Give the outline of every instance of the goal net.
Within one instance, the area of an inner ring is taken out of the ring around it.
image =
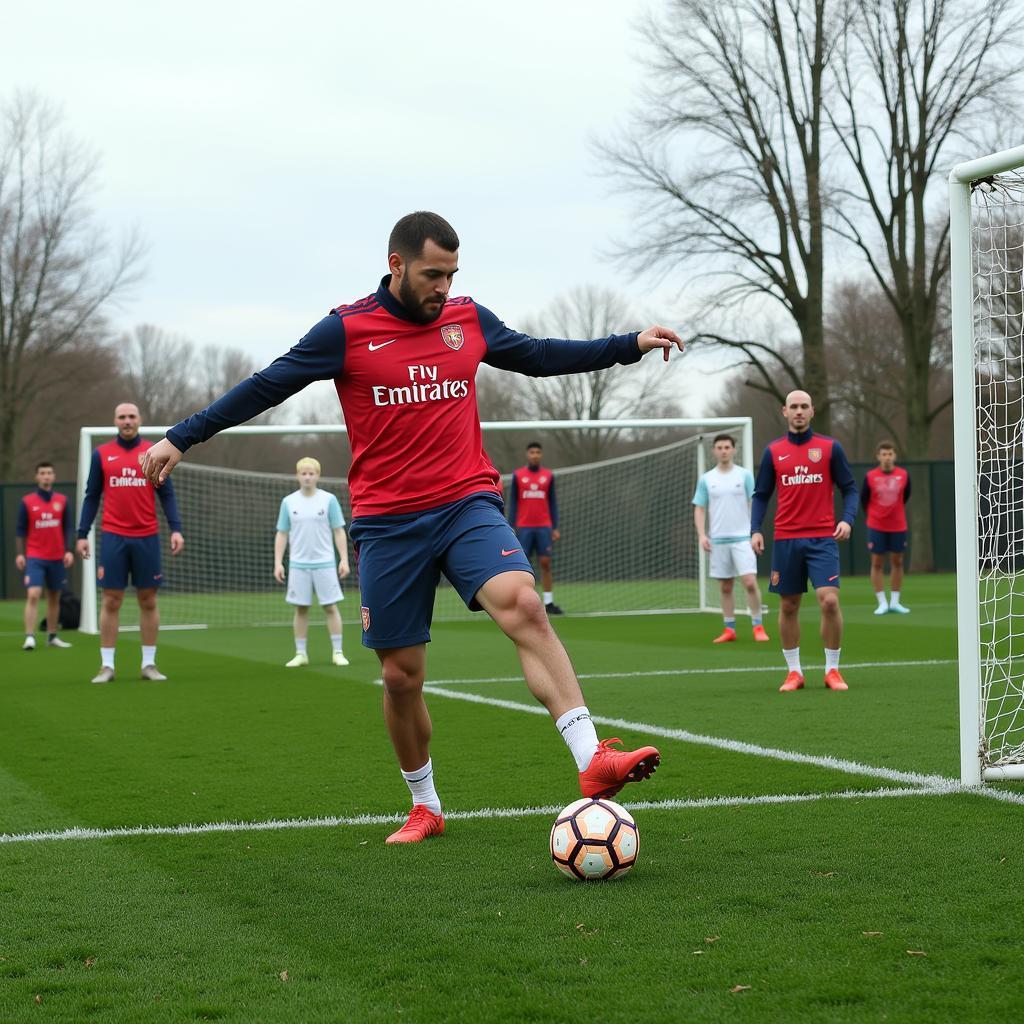
[[[507,494],[512,469],[525,463],[525,445],[536,438],[544,444],[544,465],[554,471],[561,538],[553,547],[554,598],[568,615],[630,614],[692,611],[707,607],[705,575],[693,525],[692,499],[699,474],[706,468],[711,438],[721,429],[737,438],[737,460],[750,465],[750,419],[699,421],[634,421],[643,425],[519,424],[485,425],[485,447],[501,470]],[[281,499],[296,489],[293,467],[298,456],[310,454],[325,462],[325,451],[348,445],[339,428],[313,427],[281,428],[284,438],[267,439],[265,426],[257,442],[268,452],[262,463],[281,467],[281,472],[234,469],[187,459],[176,468],[173,480],[187,546],[180,556],[171,558],[164,526],[160,527],[165,581],[159,597],[162,628],[277,626],[291,623],[291,608],[284,601],[284,587],[273,579],[274,534]],[[468,619],[472,616],[443,576],[436,595],[435,621]],[[357,572],[343,582],[342,618],[351,629],[360,618]],[[342,476],[323,476],[318,485],[338,497],[347,520],[350,515],[348,484]],[[216,459],[218,446],[225,448],[244,427],[222,433],[203,446],[205,456]],[[122,629],[137,625],[137,606],[130,598],[122,605]],[[83,628],[93,626],[91,602],[83,600]],[[358,565],[350,549],[350,564]]]
[[[958,167],[951,175],[956,459],[958,506],[958,594],[960,622],[962,776],[966,782],[1024,777],[1024,334],[1024,146],[1019,150]]]

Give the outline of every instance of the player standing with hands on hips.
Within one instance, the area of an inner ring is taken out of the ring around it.
[[[286,601],[295,607],[293,625],[296,653],[284,667],[301,667],[309,664],[307,645],[310,608],[314,591],[324,612],[332,647],[332,661],[335,666],[348,666],[342,647],[342,623],[337,604],[344,598],[339,581],[350,574],[344,518],[337,497],[317,487],[321,472],[319,460],[305,456],[296,463],[296,474],[300,487],[281,501],[274,547],[274,575],[277,582],[285,583],[283,559],[286,547],[290,548]],[[335,547],[340,557],[336,567],[334,558]]]
[[[646,352],[684,347],[676,332],[660,327],[589,341],[537,339],[515,332],[469,297],[448,297],[459,262],[459,239],[451,225],[437,214],[421,211],[399,219],[388,240],[388,271],[374,292],[350,304],[337,306],[285,355],[173,429],[148,452],[144,470],[153,483],[163,483],[188,447],[276,405],[315,380],[333,379],[342,405],[353,457],[349,477],[352,505],[351,536],[357,552],[364,642],[380,658],[386,725],[413,803],[407,823],[387,839],[393,843],[417,842],[445,831],[429,750],[432,726],[422,692],[436,585],[443,571],[471,610],[485,610],[515,645],[528,687],[549,712],[579,769],[579,785],[584,796],[613,796],[625,783],[649,777],[660,761],[655,747],[616,751],[613,740],[599,741],[572,665],[545,612],[529,562],[503,512],[501,478],[483,447],[474,380],[480,363],[533,376],[586,372],[639,361]]]
[[[857,488],[849,463],[838,441],[810,430],[814,411],[810,394],[797,389],[787,395],[782,412],[789,428],[786,435],[770,443],[765,450],[756,479],[751,508],[751,546],[757,555],[765,550],[761,528],[771,494],[778,490],[769,590],[780,595],[779,629],[788,671],[780,693],[804,688],[804,676],[801,667],[799,609],[809,579],[814,587],[821,613],[821,633],[825,649],[825,686],[833,691],[849,689],[839,670],[843,620],[839,600],[839,540],[848,540],[857,511]],[[833,487],[838,487],[845,501],[841,522],[834,522]]]

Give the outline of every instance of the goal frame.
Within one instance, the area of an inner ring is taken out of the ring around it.
[[[739,417],[598,419],[578,420],[487,421],[481,423],[482,431],[512,431],[537,433],[550,430],[627,429],[631,430],[670,429],[692,430],[696,438],[710,432],[739,431],[742,438],[740,462],[750,471],[754,472],[753,421],[748,415]],[[244,425],[228,428],[216,435],[264,435],[308,434],[329,435],[348,434],[345,424],[301,424]],[[117,436],[115,426],[87,426],[80,429],[78,460],[77,502],[80,510],[83,505],[93,451],[98,440]],[[85,564],[82,584],[80,633],[98,634],[97,561],[95,557]],[[707,601],[707,559],[704,551],[698,551],[700,611],[716,611]],[[162,439],[170,426],[140,426],[139,435]],[[697,448],[698,476],[706,470],[706,454],[702,443]],[[95,521],[88,535],[91,552],[97,553]]]
[[[981,645],[979,603],[979,548],[978,527],[979,493],[977,470],[977,411],[975,398],[972,225],[971,194],[974,183],[990,176],[1024,167],[1024,145],[958,164],[949,174],[950,234],[950,264],[957,587],[957,610],[961,780],[964,785],[978,786],[985,781],[1024,779],[1024,764],[983,768],[981,745],[985,725],[981,686]]]

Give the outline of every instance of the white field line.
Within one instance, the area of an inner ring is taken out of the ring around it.
[[[100,828],[77,827],[61,830],[0,834],[0,844],[173,835],[178,836],[214,833],[273,831],[301,829],[389,825],[403,822],[407,815],[403,813],[388,814],[253,821],[220,822],[171,826],[147,826]],[[801,793],[624,802],[623,806],[632,811],[695,810],[774,804],[793,804],[837,800],[936,796],[959,791],[959,785],[943,788],[883,788],[872,790],[850,790],[822,793]],[[553,816],[563,809],[558,804],[516,808],[484,808],[462,811],[445,811],[445,821],[514,819],[537,816]]]
[[[762,673],[773,673],[783,676],[784,667],[759,665],[747,667],[741,666],[724,667],[671,669],[625,672],[580,673],[577,679],[586,680],[666,677],[697,675]],[[866,662],[843,664],[843,671],[853,669],[893,667],[945,666],[958,664],[956,659],[928,659],[922,660]],[[487,683],[523,683],[522,674],[514,676],[487,677],[432,680],[430,685],[437,686],[468,685]],[[805,675],[811,670],[824,670],[824,665],[804,666]]]
[[[939,791],[943,793],[961,792],[983,796],[1005,802],[1024,805],[1024,793],[978,787],[964,787],[955,779],[939,775],[927,775],[873,766],[854,761],[827,756],[817,756],[696,733],[687,730],[671,729],[624,719],[592,716],[595,723],[644,734],[756,756],[796,763],[806,764],[855,775],[873,777]],[[547,710],[542,706],[486,697],[475,694],[443,689],[435,684],[423,687],[424,692],[438,696],[533,714],[548,716]],[[378,679],[375,685],[382,685],[382,681]]]

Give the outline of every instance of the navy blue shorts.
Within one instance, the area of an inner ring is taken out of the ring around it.
[[[552,527],[518,527],[515,532],[523,548],[525,555],[529,558],[534,554],[541,556],[550,556],[552,552]]]
[[[867,548],[871,553],[881,555],[887,553],[902,553],[906,550],[907,536],[907,531],[884,531],[869,528]]]
[[[42,587],[51,591],[62,591],[67,583],[67,571],[64,566],[62,558],[54,560],[35,558],[27,558],[24,579],[25,588]]]
[[[837,541],[831,537],[818,538],[801,538],[774,540],[772,551],[769,591],[783,595],[801,594],[806,592],[808,580],[815,589],[822,587],[839,587],[840,565]]]
[[[137,590],[159,587],[163,581],[159,538],[156,534],[140,537],[128,537],[104,531],[101,536],[98,582],[103,589],[122,590],[127,589],[129,576]]]
[[[351,521],[350,534],[355,549],[361,594],[362,644],[374,650],[412,646],[429,642],[435,592],[442,572],[472,611],[482,610],[474,597],[482,585],[492,577],[508,570],[532,572],[531,565],[504,514],[502,499],[496,495],[476,494],[436,508],[410,514],[360,517]]]

